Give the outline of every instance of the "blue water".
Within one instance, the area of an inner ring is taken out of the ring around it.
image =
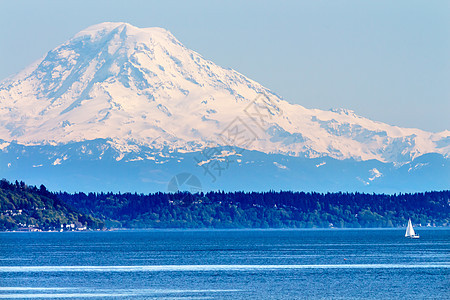
[[[418,228],[421,239],[413,240],[403,238],[404,230],[395,229],[347,230],[160,230],[136,231],[43,233],[0,233],[0,299],[214,299],[443,299],[450,299],[450,229],[422,229]]]

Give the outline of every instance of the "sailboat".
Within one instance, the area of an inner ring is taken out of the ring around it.
[[[411,219],[409,219],[408,224],[405,235],[405,237],[409,238],[418,239],[419,237],[419,235],[416,235],[416,234],[413,228],[411,221]]]

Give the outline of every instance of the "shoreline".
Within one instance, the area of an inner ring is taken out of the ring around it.
[[[8,231],[0,231],[0,233],[71,233],[104,232],[128,232],[151,231],[159,232],[168,231],[177,231],[184,232],[191,231],[195,232],[210,231],[236,231],[234,232],[243,231],[358,231],[363,230],[367,231],[388,230],[405,230],[406,227],[397,227],[391,228],[383,227],[349,228],[291,228],[288,227],[284,228],[117,228],[97,230],[68,231],[20,231],[16,230]],[[437,226],[433,227],[417,227],[414,229],[425,230],[449,230],[450,226]]]

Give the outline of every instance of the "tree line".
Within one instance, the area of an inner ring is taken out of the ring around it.
[[[346,193],[326,193],[281,191],[255,192],[227,192],[220,191],[194,194],[187,192],[142,194],[132,193],[72,193],[60,192],[55,194],[57,198],[83,212],[103,221],[107,227],[144,228],[309,228],[317,227],[324,228],[330,227],[349,228],[372,227],[404,227],[410,217],[415,225],[430,226],[450,226],[450,191],[442,191],[418,193],[409,193],[389,195],[384,194]]]
[[[388,194],[295,192],[289,191],[245,192],[226,192],[222,191],[192,194],[188,192],[139,194],[135,193],[84,193],[50,192],[43,184],[39,187],[27,186],[23,181],[11,183],[4,179],[0,183],[0,230],[14,230],[31,227],[43,230],[59,230],[69,224],[75,224],[90,229],[113,228],[291,228],[337,227],[342,228],[379,227],[404,227],[410,217],[415,225],[430,226],[450,226],[450,191],[441,191],[418,193]]]

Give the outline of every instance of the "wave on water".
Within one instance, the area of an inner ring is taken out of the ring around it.
[[[158,265],[114,266],[4,266],[0,267],[0,272],[8,272],[12,273],[23,272],[182,272],[186,271],[190,272],[195,271],[243,271],[266,270],[295,269],[400,269],[398,268],[406,269],[446,268],[450,268],[450,263],[439,263],[435,264],[333,264],[299,265]]]

